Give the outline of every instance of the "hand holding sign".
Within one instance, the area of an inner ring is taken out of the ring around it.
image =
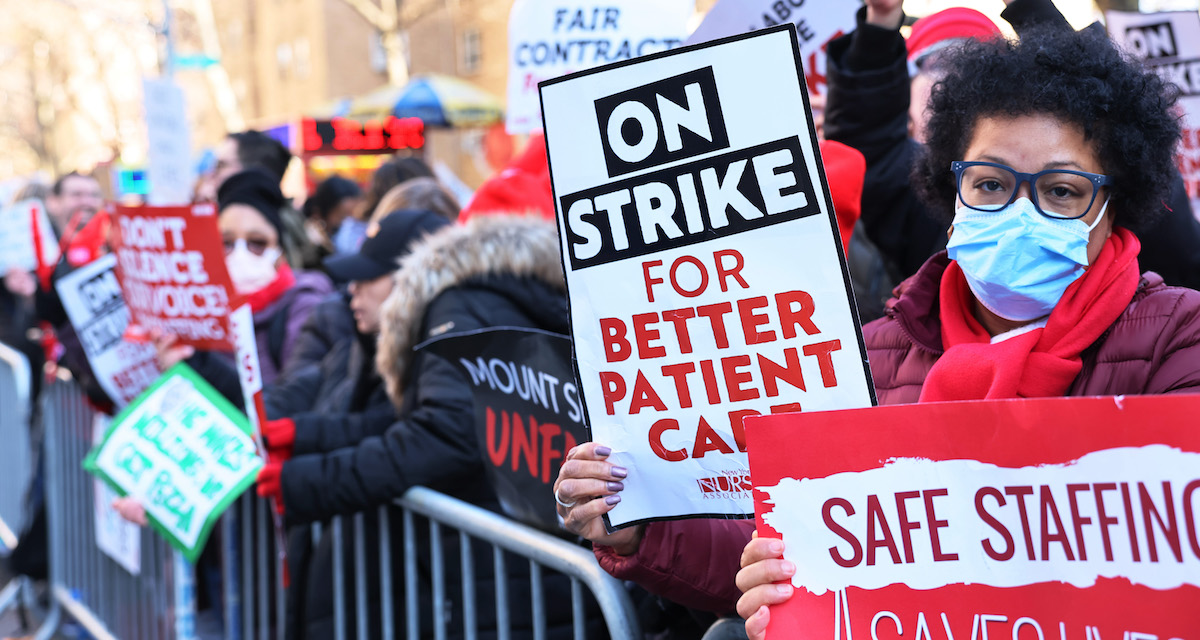
[[[737,614],[746,620],[746,630],[750,640],[763,640],[770,620],[770,606],[780,604],[788,600],[794,594],[794,589],[788,582],[796,573],[795,564],[783,558],[784,544],[782,540],[771,538],[758,538],[756,532],[743,551],[740,563],[741,568],[736,577],[737,586],[743,593],[737,604]]]
[[[154,346],[159,367],[164,371],[193,356],[195,352],[194,346],[186,345],[180,345],[177,334],[164,333],[156,327],[149,330],[149,337]]]
[[[635,554],[644,527],[632,527],[609,533],[601,517],[622,500],[619,494],[624,488],[623,480],[629,475],[625,468],[606,462],[612,448],[592,443],[585,443],[572,449],[562,467],[554,487],[554,494],[558,501],[558,513],[563,519],[563,528],[594,543],[612,547],[621,555]]]

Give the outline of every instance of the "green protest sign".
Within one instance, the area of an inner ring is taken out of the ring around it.
[[[194,563],[220,515],[253,483],[263,462],[256,452],[247,418],[190,368],[181,363],[165,372],[155,383],[113,420],[113,425],[83,462],[84,468],[107,482],[122,495],[133,495],[141,500],[152,526]]]

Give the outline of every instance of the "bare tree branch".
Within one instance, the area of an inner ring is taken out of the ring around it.
[[[342,0],[349,6],[355,10],[361,15],[374,27],[383,32],[387,32],[395,30],[398,26],[395,22],[389,19],[384,10],[377,6],[369,0]],[[383,0],[385,2],[396,0]]]

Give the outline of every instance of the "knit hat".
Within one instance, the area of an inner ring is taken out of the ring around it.
[[[907,58],[911,73],[925,57],[959,40],[970,38],[985,40],[1001,36],[1001,32],[992,20],[977,10],[961,7],[953,7],[927,16],[916,21],[906,42],[908,53]]]
[[[263,169],[254,168],[242,171],[229,177],[220,185],[217,195],[218,210],[222,211],[231,204],[243,204],[251,207],[260,212],[276,230],[282,243],[285,233],[284,224],[280,211],[285,201],[277,178]]]
[[[861,214],[861,205],[866,166],[865,158],[859,151],[839,142],[822,140],[819,147],[835,211],[838,227],[844,250],[848,252],[849,242],[855,225]]]
[[[499,173],[488,180],[478,189],[472,199],[459,215],[460,222],[474,215],[501,213],[507,214],[535,213],[548,220],[555,219],[555,209],[552,195],[545,140],[541,133],[531,136],[524,151]]]

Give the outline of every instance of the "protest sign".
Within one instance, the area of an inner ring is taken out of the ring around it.
[[[1183,109],[1183,135],[1177,159],[1195,215],[1200,219],[1200,15],[1195,11],[1162,12],[1150,14],[1108,11],[1106,17],[1109,34],[1121,46],[1168,82],[1175,84],[1180,90],[1179,106]]]
[[[35,251],[35,245],[40,243],[41,254],[45,263],[52,264],[58,261],[59,251],[54,232],[44,206],[40,201],[31,199],[21,201],[0,210],[0,275],[12,268],[16,268],[33,273],[39,264]],[[34,233],[34,224],[38,226],[38,234]],[[35,243],[35,234],[40,242]]]
[[[217,227],[215,209],[210,203],[186,207],[117,207],[113,232],[119,282],[138,330],[145,331],[155,328],[178,336],[181,344],[191,345],[199,349],[232,351],[232,343],[228,323],[234,291],[226,266],[222,240]]]
[[[797,565],[794,597],[772,610],[767,638],[1010,638],[1018,639],[1192,639],[1200,626],[1200,519],[1200,432],[1194,427],[1200,396],[1065,398],[918,404],[747,419],[746,426],[760,535],[783,538],[786,557]]]
[[[195,182],[191,162],[190,129],[187,119],[185,96],[180,86],[168,78],[151,79],[147,78],[143,80],[145,118],[147,125],[147,172],[149,179],[148,203],[156,206],[185,204],[192,200],[192,190]]]
[[[574,350],[592,439],[614,449],[613,461],[630,469],[621,503],[608,515],[613,527],[651,519],[713,515],[748,518],[753,512],[741,419],[750,414],[869,406],[873,390],[798,60],[795,30],[791,24],[586,72],[542,84],[543,111],[570,305]]]
[[[118,408],[126,406],[152,384],[159,374],[154,347],[150,344],[129,342],[122,339],[131,317],[115,273],[117,259],[114,254],[108,254],[61,277],[55,284],[65,311],[77,335],[97,382]]]
[[[597,3],[564,2],[545,0],[515,0],[509,15],[509,57],[507,90],[506,129],[511,134],[524,134],[536,131],[542,126],[537,88],[538,82],[599,65],[667,50],[680,45],[687,33],[687,23],[694,10],[694,0],[613,0]]]
[[[532,329],[500,328],[455,334],[425,342],[417,347],[441,357],[455,365],[470,382],[474,397],[477,436],[485,452],[485,467],[506,514],[525,523],[556,531],[559,527],[553,494],[553,486],[567,452],[577,444],[588,440],[583,421],[583,412],[571,363],[571,341],[565,336]]]
[[[98,478],[93,478],[94,498],[94,507],[93,514],[97,547],[132,575],[140,575],[141,559],[141,532],[140,527],[122,518],[112,505],[119,495]],[[93,445],[99,444],[111,425],[111,418],[103,414],[96,414],[93,423]]]
[[[686,40],[686,44],[695,44],[790,22],[796,26],[801,58],[810,95],[826,95],[826,50],[830,41],[856,28],[855,13],[861,6],[860,0],[823,0],[819,2],[801,0],[721,0],[712,7],[698,27]]]
[[[180,364],[168,370],[150,389],[114,419],[114,424],[101,443],[90,452],[84,462],[85,469],[97,475],[122,494],[139,498],[153,526],[193,563],[222,512],[253,483],[263,462],[257,455],[246,418],[187,365]]]

